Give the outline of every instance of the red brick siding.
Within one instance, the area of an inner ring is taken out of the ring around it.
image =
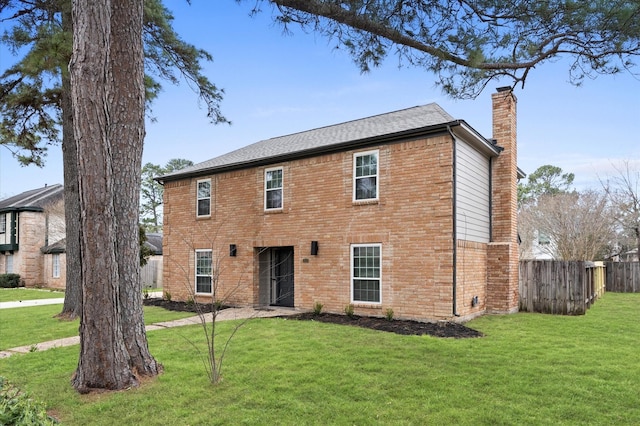
[[[453,275],[452,228],[452,149],[450,136],[437,137],[381,146],[270,165],[284,167],[284,208],[278,213],[263,212],[264,167],[212,175],[212,218],[200,219],[195,218],[195,179],[165,184],[164,265],[164,287],[177,300],[189,299],[193,281],[193,250],[215,247],[222,256],[222,272],[223,293],[233,292],[232,303],[255,304],[258,300],[258,266],[254,258],[256,247],[293,246],[295,251],[295,307],[311,309],[315,302],[323,303],[327,311],[341,312],[350,301],[350,243],[382,243],[382,303],[378,306],[356,304],[356,313],[384,315],[385,308],[392,308],[397,317],[429,319],[451,318],[452,314],[452,279]],[[352,202],[353,153],[379,149],[379,177],[380,201],[373,203],[358,204]],[[310,256],[311,240],[319,241],[319,255]],[[238,245],[237,258],[228,257],[229,243]]]

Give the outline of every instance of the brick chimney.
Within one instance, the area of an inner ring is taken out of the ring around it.
[[[510,87],[497,88],[497,93],[492,94],[493,116],[493,137],[503,150],[498,157],[494,159],[492,166],[492,231],[491,242],[488,247],[487,296],[486,307],[488,312],[501,313],[518,311],[519,295],[518,291],[519,269],[519,258],[517,236],[517,158],[516,106],[517,100]]]

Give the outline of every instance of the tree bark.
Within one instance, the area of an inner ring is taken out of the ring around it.
[[[80,205],[77,170],[77,149],[73,133],[73,116],[71,96],[71,84],[68,69],[61,69],[61,76],[62,85],[61,98],[62,130],[62,144],[64,179],[64,189],[66,248],[66,272],[65,297],[62,311],[58,317],[73,319],[80,316],[82,299],[81,290],[80,217]],[[63,31],[71,34],[73,30],[72,23],[71,4],[65,4],[62,11],[62,21]]]
[[[155,375],[161,368],[149,353],[142,314],[142,299],[139,277],[138,235],[137,228],[140,169],[144,131],[144,102],[142,32],[142,0],[73,0],[74,44],[71,72],[74,135],[77,146],[81,225],[82,285],[82,303],[80,327],[80,359],[72,383],[81,394],[96,389],[124,389],[139,384],[136,374]]]
[[[118,144],[118,149],[111,152],[114,169],[123,178],[114,180],[114,203],[117,235],[116,244],[116,258],[119,270],[120,302],[124,339],[132,367],[137,374],[148,376],[158,375],[160,367],[151,355],[148,349],[143,316],[142,289],[140,277],[139,208],[143,143],[145,134],[144,121],[145,96],[144,75],[144,57],[142,35],[143,1],[112,0],[112,34],[113,40],[110,51],[112,67],[112,74],[114,81],[119,82],[111,102],[118,111],[119,120],[110,127],[110,140]],[[137,9],[133,14],[132,7]]]

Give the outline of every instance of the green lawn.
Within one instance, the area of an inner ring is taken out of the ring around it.
[[[0,350],[21,346],[29,345],[40,342],[78,335],[79,320],[71,321],[63,321],[54,317],[62,310],[62,304],[41,306],[0,309]],[[185,312],[172,312],[158,307],[144,306],[145,323],[149,324],[192,316],[196,314]]]
[[[194,425],[259,424],[417,425],[464,424],[475,425],[640,424],[640,355],[640,294],[607,294],[584,316],[566,317],[527,313],[479,318],[467,324],[485,333],[483,338],[459,340],[399,335],[330,324],[282,319],[251,320],[233,338],[223,369],[224,381],[218,386],[209,385],[198,350],[188,343],[204,339],[198,326],[153,331],[148,333],[152,353],[166,366],[164,374],[140,388],[122,392],[80,396],[71,387],[69,381],[77,364],[77,347],[59,348],[0,360],[1,374],[43,402],[67,425],[166,424]],[[228,333],[233,321],[219,323],[223,333]]]
[[[8,289],[2,288],[0,291],[0,302],[4,302],[26,300],[46,299],[57,298],[64,298],[64,292],[60,291],[35,289],[17,288]]]

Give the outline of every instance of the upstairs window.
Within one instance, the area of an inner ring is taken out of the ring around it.
[[[269,169],[265,170],[265,210],[282,209],[283,201],[283,168],[278,168],[276,169]]]
[[[197,216],[200,217],[210,216],[211,212],[211,179],[201,180],[197,181]]]
[[[351,246],[352,298],[352,302],[377,303],[381,302],[381,244],[359,244]]]
[[[195,254],[196,271],[195,294],[211,294],[212,292],[212,251],[210,250],[196,250]]]
[[[354,192],[353,197],[354,201],[371,200],[378,200],[378,151],[372,151],[354,155]]]
[[[2,234],[6,233],[6,216],[7,215],[3,214],[1,215],[0,216],[0,234]]]

